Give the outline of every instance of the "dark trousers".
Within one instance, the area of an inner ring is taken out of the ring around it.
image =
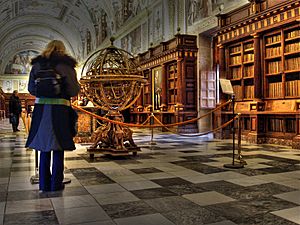
[[[39,189],[43,191],[55,191],[63,189],[64,169],[64,151],[52,151],[53,158],[52,161],[52,173],[51,175],[50,168],[51,156],[51,152],[41,152],[40,155],[39,177]]]
[[[20,115],[18,114],[14,114],[11,119],[11,122],[14,133],[15,132],[18,130],[19,123],[19,119]]]

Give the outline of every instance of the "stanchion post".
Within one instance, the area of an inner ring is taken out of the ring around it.
[[[39,182],[39,174],[38,159],[38,152],[37,150],[33,150],[35,151],[35,175],[33,175],[30,179],[31,184],[38,184]]]
[[[150,145],[156,145],[156,142],[153,141],[154,135],[154,130],[152,129],[154,129],[152,126],[151,131],[151,138]],[[154,123],[154,115],[152,111],[150,117],[151,117],[150,120],[150,125],[153,125]]]
[[[232,159],[232,164],[224,164],[224,167],[229,168],[236,169],[245,167],[244,166],[244,165],[240,163],[235,163],[235,118],[234,120],[235,116],[235,109],[234,111],[235,103],[235,95],[233,94],[231,95],[232,101],[232,115],[233,119],[232,126],[232,142],[233,140],[232,145],[233,150]]]

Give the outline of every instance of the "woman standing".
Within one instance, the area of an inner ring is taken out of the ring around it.
[[[48,98],[40,96],[36,99],[32,119],[31,127],[26,145],[28,147],[40,151],[39,178],[39,189],[43,191],[56,191],[64,188],[63,181],[64,177],[63,173],[64,169],[64,150],[75,150],[73,139],[76,133],[75,126],[77,118],[77,114],[72,108],[70,102],[70,98],[77,95],[80,89],[75,70],[76,62],[73,58],[67,55],[64,43],[58,40],[52,40],[46,47],[42,54],[32,60],[32,67],[29,80],[28,91],[35,96],[37,95],[36,91],[35,78],[44,65],[49,65],[62,77],[61,90],[59,97],[52,98]],[[52,173],[50,170],[51,152],[52,154]]]

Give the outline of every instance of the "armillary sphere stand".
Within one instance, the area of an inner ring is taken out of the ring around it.
[[[134,142],[132,138],[132,132],[127,126],[121,126],[118,122],[124,122],[124,119],[120,111],[130,107],[139,98],[145,80],[137,63],[132,55],[124,50],[118,48],[113,45],[114,38],[111,38],[111,46],[97,51],[88,58],[83,67],[80,82],[86,97],[98,107],[108,112],[105,117],[111,120],[118,121],[115,123],[107,122],[102,126],[98,127],[92,136],[94,142],[87,150],[91,157],[98,153],[112,155],[112,156],[129,155],[130,152],[135,156],[140,149]]]
[[[94,141],[93,145],[88,148],[87,150],[91,158],[93,158],[95,153],[99,153],[106,154],[114,156],[122,156],[127,155],[131,152],[135,156],[140,149],[134,142],[132,138],[132,130],[125,126],[122,126],[108,122],[104,125],[100,127],[94,132],[93,137]],[[122,122],[124,121],[123,116],[120,112],[116,111],[110,111],[104,116],[109,119],[117,121]]]

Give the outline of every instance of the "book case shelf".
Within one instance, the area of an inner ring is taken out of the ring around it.
[[[135,104],[131,107],[131,122],[138,123],[143,123],[152,112],[163,124],[173,123],[188,120],[197,117],[197,95],[198,91],[197,82],[197,36],[181,34],[176,34],[175,37],[156,46],[149,48],[146,52],[138,54],[137,58],[147,81],[143,88],[143,92]],[[198,132],[198,124],[196,122],[178,127],[178,131],[185,133]]]
[[[264,61],[265,69],[265,80],[266,86],[264,95],[268,98],[277,98],[281,99],[288,98],[295,98],[300,97],[300,39],[299,26],[293,26],[288,28],[278,30],[271,34],[264,35],[264,39],[265,47],[264,51],[265,53]]]
[[[242,42],[227,47],[228,55],[228,70],[227,79],[230,79],[232,84],[235,95],[237,101],[245,100],[247,99],[249,100],[254,98],[254,48],[252,39],[247,41]]]
[[[277,1],[276,4],[271,0],[266,0],[262,10],[263,1],[250,0],[250,4],[228,13],[219,16],[219,24],[220,28],[217,35],[217,42],[218,52],[215,63],[219,64],[220,72],[220,78],[225,78],[231,81],[236,96],[235,111],[241,114],[241,123],[243,139],[253,143],[271,143],[287,145],[300,149],[300,22],[300,8],[299,1],[294,0],[286,1]],[[220,113],[215,115],[216,124],[219,126],[230,119],[230,111],[224,108]],[[229,129],[224,129],[216,137],[229,138],[231,133]],[[221,94],[221,102],[225,102],[228,97]],[[259,10],[256,12],[251,11],[252,7]]]
[[[167,94],[168,102],[168,108],[170,109],[174,109],[174,105],[176,104],[177,98],[177,64],[175,61],[174,63],[170,63],[167,67],[167,84],[168,90]]]

